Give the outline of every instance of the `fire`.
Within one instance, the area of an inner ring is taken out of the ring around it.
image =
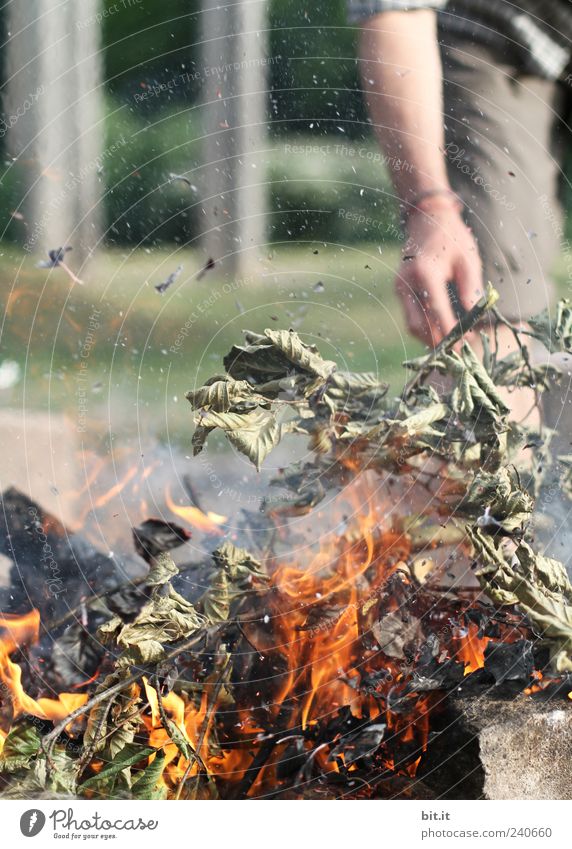
[[[455,643],[458,647],[455,653],[455,658],[465,664],[465,676],[485,666],[484,665],[486,648],[490,640],[487,636],[479,637],[478,633],[479,629],[475,623],[470,622],[466,630],[455,636]]]
[[[140,460],[134,463],[131,448],[124,451],[118,450],[112,456],[102,457],[87,450],[82,450],[80,462],[83,473],[83,481],[80,487],[66,494],[65,499],[74,515],[73,530],[79,531],[97,547],[101,542],[101,530],[103,525],[107,543],[112,547],[125,539],[125,527],[121,522],[108,522],[105,517],[122,517],[134,525],[149,514],[149,509],[162,515],[165,508],[195,529],[210,534],[222,535],[221,526],[226,523],[227,517],[211,511],[204,511],[193,505],[180,505],[175,503],[169,488],[161,477],[162,464],[160,460],[144,463]],[[114,530],[121,533],[115,543],[113,539]],[[162,498],[157,500],[157,492],[163,492]]]
[[[530,687],[528,687],[523,691],[527,695],[532,695],[543,690],[549,683],[549,679],[545,678],[544,674],[538,670],[534,670],[532,676],[534,680]],[[568,698],[572,698],[572,694],[568,694]]]
[[[253,598],[234,648],[237,665],[244,662],[244,676],[235,664],[228,689],[211,669],[205,681],[202,661],[188,691],[182,679],[171,692],[160,695],[152,678],[133,684],[131,696],[149,745],[165,754],[161,784],[169,798],[193,797],[209,782],[239,797],[267,795],[282,786],[282,759],[301,759],[323,775],[355,773],[362,754],[352,758],[345,746],[346,738],[363,729],[382,729],[367,757],[379,773],[414,777],[429,742],[431,716],[439,701],[439,692],[416,693],[413,674],[424,636],[384,652],[375,631],[384,619],[402,620],[408,634],[414,634],[417,621],[439,633],[439,659],[462,662],[466,676],[483,666],[489,639],[469,617],[425,600],[406,565],[412,555],[409,535],[393,531],[387,519],[388,507],[366,473],[357,476],[328,507],[328,513],[311,517],[330,522],[331,531],[323,535],[310,557],[306,549],[271,564],[269,590]],[[5,723],[24,713],[58,722],[87,701],[86,693],[61,693],[57,699],[29,696],[22,684],[22,668],[10,658],[13,653],[38,643],[40,616],[35,609],[24,616],[0,616],[0,676],[12,710]],[[191,506],[177,506],[168,491],[165,502],[175,515],[208,532],[219,532],[226,518]],[[288,752],[293,740],[298,747],[294,758]],[[542,686],[540,672],[530,692]],[[9,726],[0,729],[0,749]],[[333,524],[331,516],[343,516],[343,522]],[[286,535],[285,526],[276,531]]]
[[[173,514],[182,519],[196,529],[209,533],[213,533],[218,535],[222,535],[221,526],[227,521],[227,517],[218,514],[210,511],[204,512],[197,507],[190,505],[181,506],[176,504],[173,499],[168,487],[165,494],[165,501],[168,508]]]
[[[88,452],[83,452],[81,458],[85,476],[85,482],[79,490],[68,494],[75,504],[80,506],[75,525],[75,531],[84,527],[88,516],[105,507],[121,495],[130,483],[138,480],[141,474],[137,465],[133,464],[128,466],[119,477],[102,492],[98,493],[106,471],[109,467],[109,459],[100,457],[90,457]],[[143,475],[147,476],[153,468],[143,470]],[[138,506],[138,502],[132,499]]]
[[[344,537],[333,534],[321,544],[320,549],[306,567],[292,564],[281,564],[272,577],[276,592],[270,618],[274,643],[273,649],[282,657],[284,670],[277,683],[271,710],[277,724],[285,721],[288,728],[305,732],[309,739],[313,730],[335,718],[341,710],[349,708],[352,716],[365,724],[375,719],[385,723],[393,737],[413,742],[418,755],[406,769],[413,772],[426,746],[429,731],[427,699],[420,699],[416,721],[404,720],[382,707],[384,695],[403,686],[405,679],[397,663],[383,656],[371,638],[368,614],[408,555],[408,542],[404,536],[380,529],[383,506],[375,503],[369,496],[367,475],[345,493],[352,516]],[[326,746],[318,747],[314,758],[323,772],[338,772],[343,758],[333,759],[329,754],[339,735]],[[374,669],[384,671],[383,683],[377,692],[365,692],[360,686],[361,673]],[[320,617],[320,612],[329,606],[336,611],[334,616]],[[273,768],[270,763],[265,769],[268,777],[272,775]],[[382,766],[395,767],[390,758]],[[259,777],[254,789],[262,783]]]
[[[42,697],[36,700],[27,694],[22,685],[22,668],[10,659],[9,655],[15,651],[36,644],[39,636],[40,619],[38,611],[34,610],[22,616],[0,616],[0,626],[3,632],[0,642],[0,678],[8,694],[12,710],[11,723],[20,715],[27,714],[58,723],[77,708],[84,705],[88,698],[87,694],[62,693],[55,699]],[[164,751],[166,772],[164,781],[171,788],[175,788],[184,776],[187,764],[162,724],[157,693],[144,677],[143,686],[150,709],[149,715],[145,717],[150,745]],[[164,710],[169,719],[177,728],[194,751],[198,751],[206,758],[209,744],[208,725],[204,725],[207,712],[205,698],[199,710],[172,691],[162,699]],[[213,771],[224,766],[224,758],[209,761]],[[3,747],[8,731],[0,728],[0,753]],[[134,693],[138,697],[140,690],[137,686]],[[212,715],[207,722],[212,723]]]
[[[460,615],[458,621],[451,620],[446,612],[423,608],[406,564],[411,555],[409,536],[391,531],[387,519],[389,508],[367,474],[356,475],[338,503],[329,506],[328,517],[333,531],[322,538],[317,553],[305,563],[303,555],[298,562],[280,562],[272,575],[273,589],[264,619],[265,626],[247,627],[249,640],[263,653],[281,660],[272,664],[273,690],[265,696],[274,727],[289,729],[293,736],[303,737],[306,750],[323,773],[355,770],[355,764],[345,762],[343,754],[332,754],[347,733],[337,718],[350,715],[354,729],[380,723],[387,728],[379,749],[373,753],[378,768],[413,777],[428,743],[431,713],[439,699],[438,693],[417,694],[409,688],[415,661],[414,648],[400,656],[385,655],[374,637],[372,628],[379,616],[410,614],[410,609],[416,610],[419,621],[436,621],[435,633],[440,632],[440,657],[463,663],[465,676],[483,667],[489,638],[480,634],[478,625]],[[250,796],[278,785],[277,767],[285,747],[278,745],[253,782]],[[331,515],[345,516],[341,535],[338,526],[331,522]],[[364,686],[364,679],[375,682]],[[328,739],[326,728],[333,729]],[[517,631],[509,639],[518,639]],[[245,774],[252,770],[246,765]]]
[[[22,683],[22,668],[10,659],[10,655],[18,649],[34,645],[39,639],[40,616],[36,609],[22,616],[12,616],[5,614],[0,616],[0,627],[3,632],[0,642],[0,677],[6,693],[8,691],[14,718],[26,714],[58,722],[87,701],[87,694],[60,693],[57,699],[46,698],[34,699],[25,692]]]
[[[179,748],[172,740],[162,721],[157,690],[143,677],[144,690],[151,712],[145,716],[145,723],[149,733],[149,745],[163,750],[165,757],[165,769],[163,775],[163,783],[172,794],[181,788],[182,781],[194,778],[198,774],[202,764],[206,766],[208,779],[218,775],[231,775],[234,757],[231,751],[221,752],[219,756],[213,756],[210,751],[210,733],[216,713],[208,708],[208,691],[203,692],[199,708],[172,691],[161,698],[163,708],[168,720],[174,724],[192,751],[199,756],[190,762],[182,755]]]

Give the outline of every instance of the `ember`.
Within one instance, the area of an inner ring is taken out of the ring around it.
[[[321,546],[305,569],[293,563],[268,563],[271,579],[265,580],[257,565],[244,551],[225,545],[215,553],[215,562],[237,581],[240,570],[257,592],[242,594],[234,622],[225,609],[229,583],[215,581],[200,607],[226,631],[225,642],[213,651],[208,634],[190,662],[182,651],[173,670],[166,667],[122,687],[121,695],[109,706],[105,748],[90,764],[94,774],[80,785],[86,790],[105,786],[106,773],[122,762],[123,753],[135,757],[143,743],[151,749],[147,756],[142,747],[138,761],[149,760],[146,769],[132,767],[134,797],[154,777],[153,795],[183,796],[270,796],[319,778],[321,785],[341,776],[364,793],[393,778],[413,778],[427,745],[433,708],[438,710],[442,691],[484,664],[487,641],[469,615],[479,614],[486,624],[482,604],[437,603],[433,592],[416,587],[405,563],[409,554],[408,537],[381,529],[371,512],[359,513],[345,535]],[[38,642],[39,616],[36,610],[27,616],[5,618],[1,675],[10,694],[11,722],[27,714],[60,722],[87,702],[86,694],[61,694],[58,699],[31,699],[22,686],[21,668],[8,655],[26,650]],[[502,622],[501,633],[512,641],[526,631],[516,616],[507,615]],[[363,489],[371,475],[355,483],[350,499],[368,501]],[[94,705],[84,735],[91,737],[100,712]],[[438,631],[447,636],[437,645],[428,636]],[[448,686],[440,675],[441,667],[453,673]],[[426,676],[432,661],[431,682]],[[391,645],[379,646],[391,636]]]

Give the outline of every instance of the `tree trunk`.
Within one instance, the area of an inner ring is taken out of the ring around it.
[[[7,152],[15,159],[13,167],[19,179],[21,211],[27,224],[25,250],[36,253],[65,244],[73,245],[75,262],[84,260],[98,244],[100,237],[101,166],[103,131],[102,82],[100,40],[100,0],[74,0],[65,4],[58,0],[29,0],[7,4],[6,10],[9,38],[6,49],[7,76],[4,92]]]
[[[204,212],[203,245],[206,255],[213,258],[229,272],[240,277],[250,272],[265,241],[266,215],[266,177],[262,152],[266,135],[267,108],[266,0],[244,0],[228,7],[218,6],[218,0],[203,0],[203,47],[202,66],[205,141],[203,158],[202,207]]]

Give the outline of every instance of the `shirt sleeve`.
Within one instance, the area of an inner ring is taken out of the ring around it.
[[[346,0],[348,15],[348,21],[351,23],[359,23],[370,17],[386,11],[406,11],[422,9],[442,9],[449,0]]]

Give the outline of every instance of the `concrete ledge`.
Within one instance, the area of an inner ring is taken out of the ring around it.
[[[548,701],[522,696],[505,701],[487,696],[476,698],[453,699],[439,720],[439,727],[422,761],[418,775],[440,798],[459,799],[465,798],[499,800],[572,799],[572,702],[560,697]]]

